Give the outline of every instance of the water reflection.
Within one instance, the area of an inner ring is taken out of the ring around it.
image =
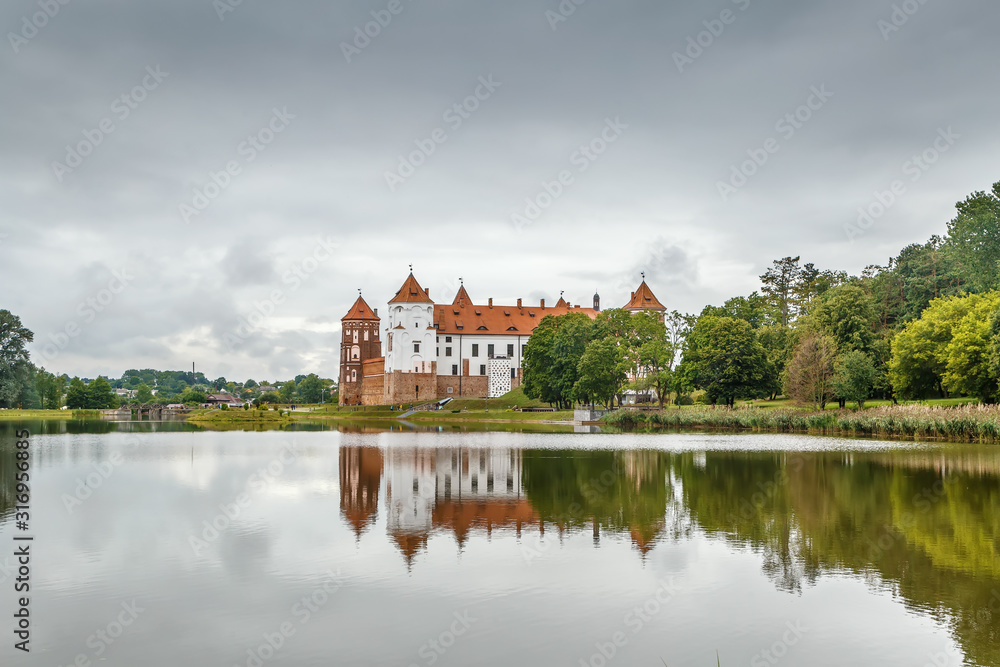
[[[639,558],[698,529],[733,546],[760,553],[763,571],[781,591],[800,592],[826,573],[845,573],[902,597],[908,606],[947,621],[974,664],[1000,665],[1000,452],[982,449],[870,452],[755,452],[573,451],[494,448],[415,448],[343,446],[340,451],[341,512],[358,536],[378,520],[380,488],[384,487],[387,532],[410,568],[419,567],[420,555],[434,533],[451,533],[459,550],[475,532],[490,536],[494,530],[525,531],[591,532],[596,547],[604,536],[628,536]]]

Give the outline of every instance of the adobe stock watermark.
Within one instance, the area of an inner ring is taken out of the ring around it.
[[[888,19],[882,19],[878,20],[876,25],[882,35],[884,41],[888,42],[893,34],[900,31],[910,20],[929,0],[904,0],[902,3],[892,5],[892,11]]]
[[[711,48],[724,33],[727,27],[735,23],[739,15],[733,9],[723,9],[717,18],[703,21],[705,29],[693,36],[687,36],[687,46],[683,52],[677,50],[673,54],[673,59],[679,73],[683,74],[685,68],[691,65],[704,54],[707,49]],[[741,12],[746,11],[752,5],[752,0],[732,0],[733,4],[737,5]]]
[[[19,54],[22,47],[26,45],[44,29],[55,16],[59,14],[61,8],[69,4],[72,0],[38,0],[37,5],[40,11],[22,17],[20,32],[8,32],[8,39],[15,54]]]
[[[446,629],[423,644],[418,650],[418,656],[423,659],[425,664],[429,666],[433,665],[454,646],[458,638],[463,636],[477,619],[472,617],[470,611],[466,610],[460,613],[456,611],[453,615],[454,619]],[[419,667],[419,663],[410,663],[409,667]]]
[[[138,84],[113,100],[110,106],[111,114],[101,119],[94,128],[89,128],[82,131],[83,138],[74,144],[66,144],[64,161],[53,161],[51,166],[57,181],[61,183],[65,175],[70,174],[82,165],[85,159],[117,128],[115,121],[124,122],[170,74],[160,69],[160,65],[145,67],[146,74]]]
[[[256,646],[247,649],[245,662],[235,663],[233,667],[260,667],[275,656],[296,633],[298,629],[293,621],[297,620],[300,628],[309,622],[315,613],[319,612],[340,589],[343,585],[342,577],[338,568],[337,573],[327,569],[325,579],[313,591],[296,602],[290,609],[290,618],[283,621],[273,631],[263,633],[261,637],[263,641]]]
[[[94,660],[107,660],[103,656],[124,634],[135,622],[145,609],[139,606],[134,598],[131,602],[121,602],[121,610],[110,622],[98,629],[86,639],[86,646],[90,651],[77,654],[67,667],[92,667]]]
[[[274,459],[250,475],[245,483],[242,491],[229,502],[220,504],[218,513],[202,522],[201,536],[193,534],[189,536],[189,544],[196,557],[202,556],[212,542],[218,539],[242,514],[252,503],[255,495],[266,491],[286,470],[287,466],[296,460],[298,446],[293,442],[285,445]]]
[[[626,613],[623,619],[623,625],[631,632],[631,636],[623,630],[616,631],[605,641],[599,641],[594,644],[596,650],[585,658],[579,658],[579,667],[606,667],[619,653],[622,648],[628,645],[630,636],[635,637],[664,609],[677,594],[678,590],[673,578],[659,580],[656,588],[647,600]]]
[[[190,202],[181,202],[178,208],[182,220],[189,224],[192,218],[198,216],[232,184],[234,178],[242,173],[244,166],[253,162],[289,125],[296,116],[288,112],[287,107],[280,109],[276,107],[272,109],[272,116],[264,126],[255,133],[247,136],[236,148],[238,159],[229,160],[221,170],[208,172],[209,181],[201,187],[194,187]]]
[[[510,219],[518,233],[522,232],[524,227],[534,224],[544,211],[550,208],[576,181],[576,174],[582,174],[609,149],[612,144],[616,143],[629,126],[620,120],[620,115],[612,119],[607,117],[603,128],[596,136],[573,152],[569,160],[570,164],[576,170],[568,169],[561,170],[552,181],[542,181],[540,190],[533,196],[526,197],[524,207],[511,213]]]
[[[69,319],[59,331],[48,333],[49,341],[43,345],[40,353],[42,358],[47,362],[54,360],[61,352],[67,348],[71,340],[79,336],[82,330],[82,325],[88,325],[95,321],[99,315],[109,308],[119,295],[126,290],[135,277],[129,273],[129,268],[111,271],[112,277],[104,287],[78,304],[76,312],[83,324],[76,319]]]
[[[782,141],[790,141],[829,101],[835,95],[823,85],[811,87],[810,92],[803,104],[778,119],[774,127],[780,138],[770,137],[758,148],[751,148],[746,151],[748,158],[740,163],[731,165],[731,174],[728,181],[718,181],[716,186],[723,203],[728,202],[729,198],[748,183],[770,160],[782,147]]]
[[[260,330],[286,300],[287,296],[285,289],[275,288],[263,299],[254,301],[253,308],[240,319],[234,330],[223,337],[229,351],[233,352],[244,342]],[[331,259],[339,245],[328,236],[318,239],[310,253],[300,260],[295,262],[281,276],[283,284],[288,285],[288,291],[293,292],[299,289],[319,268],[323,264]]]
[[[390,0],[384,9],[370,11],[373,20],[361,26],[354,26],[354,36],[351,42],[340,42],[340,48],[348,64],[365,49],[391,24],[395,17],[402,13],[406,6],[402,0]],[[408,4],[414,0],[407,0]]]
[[[585,4],[588,0],[561,0],[556,10],[547,10],[544,15],[550,26],[552,31],[556,31],[559,24],[568,20],[577,10],[577,8]]]
[[[787,656],[792,648],[797,645],[808,630],[808,628],[803,627],[801,621],[789,622],[785,623],[786,631],[770,646],[760,651],[751,658],[751,667],[771,667],[778,664],[781,660]]]
[[[216,12],[220,22],[224,22],[226,14],[234,12],[239,7],[243,4],[244,0],[213,0],[212,5]]]
[[[450,132],[455,132],[501,87],[503,83],[493,80],[493,74],[478,77],[478,84],[473,93],[446,109],[442,115],[442,119],[449,128],[437,127],[426,138],[414,140],[415,150],[405,155],[399,155],[396,170],[383,172],[389,191],[394,192],[423,165],[437,150],[438,146],[448,141]]]
[[[908,191],[907,183],[902,179],[896,179],[891,182],[886,190],[877,190],[868,204],[859,207],[857,221],[844,224],[845,234],[850,242],[854,243],[856,238],[862,236],[898,202]],[[922,151],[913,155],[901,165],[901,173],[911,184],[916,183],[953,147],[961,136],[953,131],[952,126],[945,128],[939,128],[932,144]]]
[[[124,457],[120,451],[114,451],[106,461],[91,464],[93,471],[82,477],[76,479],[76,486],[72,495],[66,493],[62,494],[61,499],[68,513],[72,514],[75,509],[80,506],[94,494],[113,473],[117,467],[124,462]]]

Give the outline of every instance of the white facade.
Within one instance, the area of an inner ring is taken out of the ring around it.
[[[386,502],[388,510],[387,523],[388,530],[392,533],[429,533],[432,527],[435,498],[435,450],[409,449],[405,450],[388,447],[385,451],[386,493]]]
[[[522,367],[524,349],[531,334],[511,335],[496,335],[446,334],[436,333],[436,355],[438,375],[461,375],[464,361],[468,361],[470,376],[488,376],[490,356],[506,356],[509,360],[510,368],[516,371]]]
[[[434,303],[426,303],[397,303],[388,305],[389,318],[385,336],[383,341],[386,373],[390,373],[397,370],[407,373],[431,373],[432,363],[436,360],[435,341],[436,333],[433,328],[434,314]]]

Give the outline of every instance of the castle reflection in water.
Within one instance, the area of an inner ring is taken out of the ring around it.
[[[644,462],[645,452],[625,452],[589,458],[582,466],[558,452],[536,452],[505,448],[380,448],[372,446],[342,446],[339,453],[341,513],[358,537],[378,521],[380,499],[384,499],[387,531],[410,565],[433,533],[452,533],[460,549],[475,531],[490,537],[494,530],[510,531],[520,537],[525,530],[542,537],[548,531],[589,530],[598,544],[603,531],[630,535],[635,548],[643,556],[651,550],[670,509],[670,481],[664,468]],[[634,512],[637,503],[626,501],[626,497],[649,497],[657,509],[651,515]]]

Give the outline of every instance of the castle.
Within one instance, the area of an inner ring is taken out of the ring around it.
[[[555,305],[547,307],[544,298],[538,306],[525,305],[521,299],[514,305],[474,304],[463,284],[450,304],[436,304],[415,278],[412,271],[387,305],[388,321],[382,339],[381,318],[360,296],[343,318],[339,386],[340,405],[386,405],[423,402],[444,398],[500,396],[521,385],[524,349],[532,333],[545,316],[579,312],[595,319],[600,312],[600,296],[595,294],[592,309],[569,304],[561,297]],[[649,310],[663,313],[667,309],[656,299],[644,279],[623,309],[635,312]]]

